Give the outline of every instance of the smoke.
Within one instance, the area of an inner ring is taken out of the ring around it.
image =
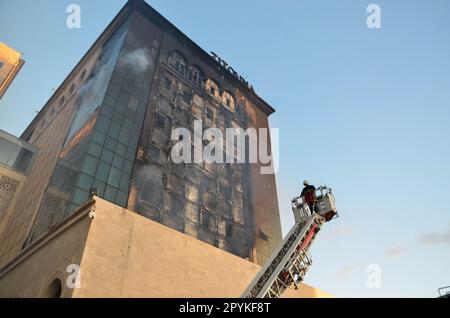
[[[450,247],[450,224],[446,231],[442,232],[433,232],[425,233],[421,235],[417,238],[418,242],[424,245],[432,246],[441,245],[445,245]]]
[[[363,263],[356,263],[345,266],[336,272],[335,275],[336,279],[341,280],[345,280],[349,278],[356,273],[362,275],[367,267],[367,264]]]
[[[144,72],[154,63],[147,48],[140,48],[129,52],[125,53],[120,60],[120,64],[124,66],[132,68],[133,72],[140,73]]]
[[[408,254],[409,250],[404,244],[400,243],[391,246],[387,248],[385,252],[388,256],[395,257],[399,257],[404,256]]]

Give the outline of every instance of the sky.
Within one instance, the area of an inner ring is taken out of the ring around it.
[[[203,48],[217,53],[254,86],[257,93],[277,110],[270,118],[271,127],[280,129],[280,168],[276,176],[281,218],[284,234],[294,223],[289,201],[300,193],[304,178],[316,185],[327,185],[333,188],[340,217],[323,227],[312,247],[314,263],[304,281],[340,297],[438,297],[438,288],[450,285],[450,205],[445,204],[450,192],[450,18],[450,1],[400,0],[393,1],[365,0],[261,0],[214,2],[203,0],[147,0],[151,5]],[[26,63],[0,103],[0,128],[16,135],[20,134],[123,5],[125,0],[17,0],[0,2],[0,40],[23,53]],[[81,6],[81,29],[68,29],[66,8],[71,2]],[[369,29],[366,25],[368,4],[377,3],[381,10],[381,29]]]

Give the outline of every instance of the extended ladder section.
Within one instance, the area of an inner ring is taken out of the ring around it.
[[[320,215],[316,213],[307,218],[303,218],[296,223],[290,231],[279,247],[272,255],[241,296],[243,298],[279,298],[287,288],[293,284],[297,289],[299,283],[301,282],[312,263],[312,260],[308,251],[316,235],[326,220]]]

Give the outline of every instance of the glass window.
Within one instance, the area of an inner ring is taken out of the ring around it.
[[[135,118],[136,112],[133,110],[129,108],[126,110],[125,117],[129,120],[133,120]]]
[[[102,152],[101,159],[107,163],[112,163],[114,154],[113,152],[105,148],[104,148]]]
[[[105,183],[100,181],[101,180],[94,179],[93,183],[92,184],[92,188],[97,190],[97,194],[101,197],[103,197],[105,192],[106,186],[106,184]]]
[[[106,105],[105,104],[102,108],[102,116],[104,116],[111,119],[112,117],[113,119],[114,110],[110,107]]]
[[[108,130],[109,125],[111,120],[103,116],[100,116],[96,125],[96,128],[100,131],[106,133]]]
[[[119,187],[120,182],[121,170],[114,167],[111,167],[110,174],[109,172],[108,184],[113,186],[117,188]]]
[[[117,141],[108,136],[107,138],[106,136],[106,140],[104,146],[105,148],[111,151],[114,151],[116,149]]]
[[[82,171],[89,175],[93,176],[95,175],[98,163],[98,159],[88,154],[86,157],[84,165]]]
[[[95,130],[93,136],[93,141],[94,141],[100,145],[103,145],[105,141],[106,137],[107,136],[103,133],[99,131]]]
[[[92,185],[93,179],[94,181],[93,177],[89,176],[85,174],[81,173],[80,176],[78,186],[79,184],[79,187],[87,191],[89,191]]]
[[[130,135],[130,131],[122,127],[121,131],[120,132],[119,141],[124,144],[128,144],[129,143]]]
[[[129,191],[130,184],[130,180],[131,178],[130,174],[124,173],[122,173],[119,186],[120,189],[127,192]]]
[[[125,115],[128,107],[126,106],[128,105],[121,102],[118,102],[115,107],[115,110],[120,113],[124,115]]]
[[[136,150],[131,148],[128,148],[126,158],[131,161],[135,161],[134,160],[136,157]]]
[[[111,83],[108,89],[107,95],[115,99],[118,99],[120,89],[119,86],[115,85],[116,84]]]
[[[128,104],[128,108],[130,108],[132,110],[136,111],[138,106],[138,100],[135,96],[131,96]]]
[[[121,126],[115,122],[112,122],[109,128],[108,132],[108,136],[115,139],[119,139],[118,138],[120,134]]]
[[[126,160],[125,159],[123,170],[128,173],[131,173],[132,171],[133,165],[132,161]]]
[[[133,121],[128,119],[124,120],[122,124],[122,128],[128,129],[128,130],[132,131],[133,127]]]
[[[115,187],[107,186],[106,189],[104,197],[105,200],[107,200],[111,202],[115,202],[115,200],[117,193],[117,189],[113,188]]]
[[[120,84],[121,86],[123,80],[121,76],[116,72],[115,72],[112,77],[111,80],[111,84],[113,84],[118,87],[120,87]]]
[[[148,98],[143,98],[139,103],[138,110],[137,108],[137,113],[141,114],[141,115],[145,114],[147,107],[148,102]],[[140,122],[143,120],[143,116],[139,116]]]
[[[100,161],[98,165],[98,168],[96,172],[96,179],[106,183],[108,179],[110,169],[110,165],[102,161]]]
[[[180,73],[184,75],[185,75],[186,69],[186,62],[184,58],[177,52],[173,52],[169,55],[169,59],[168,64],[171,66]]]
[[[121,169],[122,169],[124,162],[125,159],[122,157],[116,154],[117,155],[114,155],[113,163],[112,163],[114,167]]]
[[[203,72],[197,67],[195,66],[191,66],[190,69],[189,74],[189,78],[192,82],[198,86],[201,84],[203,76]]]
[[[119,95],[118,102],[123,104],[128,105],[128,104],[130,97],[130,93],[127,92],[123,90],[122,89]]]
[[[120,206],[125,207],[127,206],[128,197],[128,193],[124,192],[119,190],[117,194],[116,204]]]
[[[114,109],[114,108],[116,104],[116,100],[109,96],[106,96],[105,100],[104,100],[103,104]]]
[[[121,156],[125,157],[127,153],[127,147],[123,144],[119,142],[117,145],[116,151],[116,155],[117,154]]]
[[[114,112],[112,119],[114,122],[119,123],[119,124],[123,122],[124,118],[124,115],[118,112]]]
[[[76,188],[74,194],[73,201],[76,205],[80,205],[88,201],[89,197],[89,192],[87,191],[82,190],[78,188]]]

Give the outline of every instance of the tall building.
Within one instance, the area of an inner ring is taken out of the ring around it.
[[[201,135],[206,128],[268,128],[268,117],[274,110],[256,94],[251,86],[215,54],[208,54],[146,3],[140,0],[129,0],[91,47],[19,138],[0,131],[0,297],[239,297],[281,239],[281,231],[274,174],[261,174],[262,163],[177,163],[170,154],[180,140],[171,140],[173,129],[183,128],[190,135]],[[330,297],[327,293],[303,284],[298,290],[288,289],[286,297]],[[189,144],[183,135],[183,141],[195,152],[195,138]],[[197,130],[198,120],[202,120],[202,131]],[[270,139],[266,144],[270,150]]]
[[[0,99],[1,99],[12,82],[18,73],[25,62],[22,58],[22,54],[9,47],[5,44],[0,42]]]
[[[63,223],[95,193],[101,198],[254,263],[263,264],[282,237],[274,174],[261,174],[262,163],[174,163],[170,155],[174,142],[170,140],[173,129],[186,127],[193,135],[196,121],[202,119],[203,129],[214,127],[223,131],[227,128],[268,128],[268,117],[275,110],[258,96],[246,80],[214,54],[207,53],[144,1],[129,0],[60,86],[22,135],[22,139],[31,143],[39,148],[32,168],[10,219],[0,234],[0,258],[4,264],[20,252]]]

